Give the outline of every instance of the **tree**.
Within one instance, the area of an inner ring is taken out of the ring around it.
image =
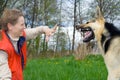
[[[61,27],[59,30],[59,31],[54,34],[53,40],[53,44],[52,44],[49,46],[56,44],[57,48],[57,50],[56,49],[56,48],[55,46],[53,50],[57,51],[57,52],[59,51],[59,52],[63,53],[61,52],[67,50],[66,45],[68,38],[67,39],[67,34],[64,32],[63,31]],[[58,39],[58,43],[57,41]]]
[[[8,1],[9,0],[0,0],[0,17],[2,13],[7,5]]]
[[[77,20],[76,11],[77,4],[76,6],[77,2],[77,0],[75,0],[74,3],[74,24],[73,28],[74,26],[73,35],[72,47],[72,51],[74,51],[74,47],[75,35],[75,28]]]
[[[118,15],[119,17],[120,7],[120,1],[118,0],[94,0],[93,4],[92,2],[91,4],[91,8],[95,9],[97,5],[99,6],[102,13],[107,21],[112,22],[119,19]],[[92,9],[92,11],[93,11],[93,10]]]
[[[44,24],[47,25],[55,23],[54,22],[52,23],[51,19],[54,15],[55,18],[55,14],[57,13],[55,13],[57,10],[57,5],[56,7],[57,3],[56,0],[48,1],[50,0],[44,0],[43,3],[44,4],[43,7],[44,15],[43,16]],[[46,41],[45,43],[45,37],[44,35],[43,44],[43,50],[44,52],[47,51],[48,46],[47,43]]]

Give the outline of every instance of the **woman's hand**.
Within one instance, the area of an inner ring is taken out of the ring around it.
[[[45,40],[46,40],[47,43],[48,41],[50,36],[54,34],[58,26],[57,25],[57,24],[52,28],[51,29],[47,26],[43,28],[43,32],[44,32],[46,36]]]

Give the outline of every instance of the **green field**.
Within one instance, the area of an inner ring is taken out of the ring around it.
[[[107,80],[107,72],[103,59],[100,55],[94,56],[96,55],[89,55],[91,56],[87,56],[84,60],[75,60],[73,56],[58,58],[53,58],[45,59],[47,58],[37,59],[28,60],[27,66],[25,70],[24,71],[24,80]]]

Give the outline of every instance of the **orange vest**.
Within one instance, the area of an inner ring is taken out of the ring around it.
[[[20,37],[21,41],[19,44],[18,49],[19,47],[18,51],[15,50],[12,43],[11,42],[8,36],[5,32],[5,31],[2,30],[0,33],[2,37],[0,41],[0,50],[1,50],[5,51],[8,55],[8,64],[12,74],[12,80],[23,80],[23,68],[25,67],[26,61],[26,45],[25,36],[25,32],[23,32],[23,36]]]

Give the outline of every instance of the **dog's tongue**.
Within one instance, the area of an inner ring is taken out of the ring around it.
[[[91,35],[91,31],[87,31],[85,34],[85,38],[87,38]]]
[[[92,33],[91,31],[88,31],[84,33],[83,42],[88,42],[90,37]]]

